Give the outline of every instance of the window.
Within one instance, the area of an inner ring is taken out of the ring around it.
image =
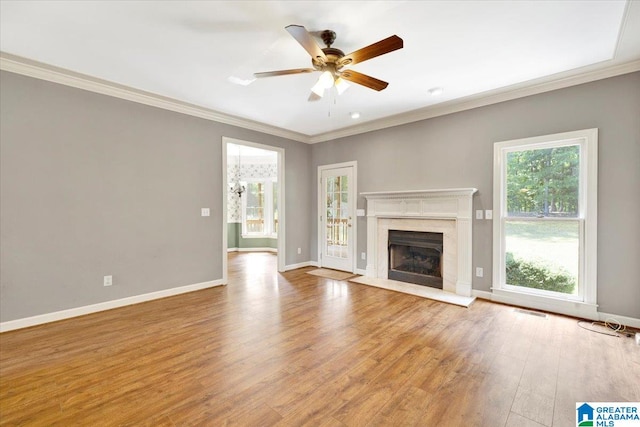
[[[277,220],[278,216],[277,209],[277,181],[267,178],[265,179],[248,180],[242,183],[246,188],[246,192],[242,195],[242,237],[277,237]]]
[[[596,294],[597,129],[579,131],[496,143],[494,147],[494,210],[497,215],[494,224],[494,292],[508,292],[536,297],[595,304]]]

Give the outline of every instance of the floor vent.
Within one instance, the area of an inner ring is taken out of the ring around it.
[[[539,317],[547,318],[547,314],[544,313],[527,310],[521,309],[515,309],[513,310],[519,313],[526,314]]]

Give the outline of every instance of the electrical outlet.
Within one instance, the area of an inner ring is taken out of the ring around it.
[[[361,258],[362,260],[366,260],[366,253],[364,252],[361,253]]]
[[[108,276],[104,276],[103,281],[103,286],[112,286],[113,280],[113,279],[112,275],[106,275]]]
[[[201,208],[201,215],[202,217],[206,217],[210,216],[210,208]]]
[[[483,268],[479,267],[476,267],[476,276],[479,277],[483,277]]]
[[[476,210],[476,219],[480,220],[483,219],[483,210]]]
[[[297,254],[301,254],[301,248],[297,248]]]
[[[492,210],[485,210],[485,217],[487,220],[491,220],[492,218]]]

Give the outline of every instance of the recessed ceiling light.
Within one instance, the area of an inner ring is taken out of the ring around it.
[[[352,119],[356,119],[360,118],[360,113],[358,112],[352,112],[351,111],[350,116]]]
[[[257,79],[254,78],[250,79],[243,79],[239,77],[234,76],[230,76],[227,80],[232,83],[238,85],[247,86]]]
[[[438,96],[442,94],[444,90],[442,87],[434,87],[430,89],[429,88],[428,93],[432,96]]]

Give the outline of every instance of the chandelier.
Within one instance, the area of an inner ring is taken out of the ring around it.
[[[237,176],[236,174],[237,179],[235,183],[230,184],[230,189],[231,193],[235,193],[239,197],[241,197],[244,192],[246,191],[246,187],[242,185],[241,185],[240,181],[241,175],[241,159],[240,148],[239,146],[238,155],[238,169]]]

